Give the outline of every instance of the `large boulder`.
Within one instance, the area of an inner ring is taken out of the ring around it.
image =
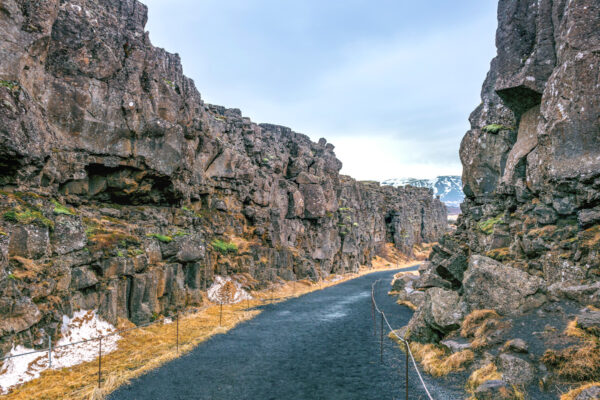
[[[531,363],[517,356],[509,354],[503,354],[499,356],[499,366],[504,380],[508,383],[514,385],[525,385],[531,383],[535,376],[535,369]]]
[[[544,292],[544,281],[540,278],[529,274],[521,270],[503,264],[488,257],[477,255],[472,255],[469,261],[469,266],[464,276],[463,286],[464,290],[463,300],[470,310],[481,309],[492,309],[503,315],[518,314],[538,307],[546,301],[546,296]]]
[[[460,303],[460,297],[457,292],[440,288],[431,288],[426,291],[423,304],[424,310],[424,316],[425,322],[439,332],[447,333],[458,328],[464,316],[464,312]]]

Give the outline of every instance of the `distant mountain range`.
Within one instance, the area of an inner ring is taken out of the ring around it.
[[[388,185],[396,187],[410,185],[416,187],[426,187],[432,189],[435,196],[440,196],[440,200],[445,203],[448,208],[449,214],[456,214],[460,212],[459,207],[464,198],[464,194],[462,190],[462,181],[460,176],[439,176],[433,179],[398,178],[383,180],[382,185]]]

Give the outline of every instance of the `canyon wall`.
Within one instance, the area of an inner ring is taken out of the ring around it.
[[[535,370],[544,385],[561,374],[553,376],[550,365],[539,362],[544,349],[554,346],[566,346],[571,338],[563,334],[565,323],[579,307],[590,305],[600,307],[600,146],[600,3],[596,0],[501,0],[498,7],[497,56],[493,59],[481,92],[482,103],[470,115],[471,128],[463,138],[460,149],[465,197],[456,232],[443,237],[433,251],[430,265],[424,270],[418,285],[424,293],[424,302],[409,324],[411,338],[416,340],[437,342],[443,339],[458,337],[458,329],[467,315],[478,309],[492,309],[516,328],[517,320],[521,326],[520,338],[533,341],[541,334],[534,322],[552,315],[542,343],[523,365],[536,361],[524,370]],[[511,381],[511,368],[502,365],[504,355],[495,361],[508,383],[531,384],[537,374],[529,373]],[[502,342],[513,337],[505,328],[495,340]],[[485,346],[478,354],[483,356],[494,347]],[[496,360],[487,353],[487,362]]]
[[[36,347],[47,333],[57,337],[62,315],[78,309],[98,309],[103,317],[114,323],[120,317],[139,323],[202,302],[202,293],[211,283],[215,274],[234,275],[245,284],[259,287],[277,279],[322,278],[330,274],[356,271],[361,264],[368,265],[387,242],[410,256],[414,245],[434,241],[446,230],[446,208],[428,189],[383,187],[375,182],[359,182],[339,174],[341,164],[324,138],[315,143],[306,136],[281,126],[253,123],[238,110],[204,104],[191,79],[184,76],[178,56],[152,46],[145,28],[147,8],[136,0],[104,0],[42,1],[6,0],[0,6],[0,304],[0,355],[17,342]]]

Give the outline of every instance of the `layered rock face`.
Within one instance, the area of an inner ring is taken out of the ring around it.
[[[482,90],[482,103],[470,116],[471,128],[464,137],[460,149],[466,198],[456,233],[444,237],[433,251],[430,266],[420,286],[428,292],[432,290],[455,292],[458,296],[426,296],[426,303],[409,324],[416,339],[438,341],[456,330],[465,316],[478,308],[492,309],[508,319],[537,310],[541,313],[531,315],[535,320],[558,301],[564,308],[570,299],[581,305],[600,306],[600,257],[600,40],[600,3],[596,0],[553,1],[549,0],[500,0],[498,10],[499,25],[496,37],[497,55],[493,60]],[[459,314],[457,318],[436,318],[428,310],[446,306]]]
[[[80,308],[97,308],[111,323],[122,317],[140,323],[182,307],[202,303],[201,291],[211,284],[214,274],[237,275],[260,285],[278,279],[317,278],[358,269],[359,264],[368,264],[387,241],[408,254],[416,243],[435,241],[446,230],[446,209],[427,189],[380,187],[377,183],[357,181],[338,174],[342,164],[335,156],[332,145],[322,139],[316,144],[306,136],[280,126],[253,123],[238,110],[204,104],[192,81],[184,76],[178,56],[152,46],[144,27],[147,7],[134,0],[106,0],[42,1],[6,0],[0,6],[0,249],[0,354],[17,341],[33,347],[45,333],[56,334],[61,316]]]

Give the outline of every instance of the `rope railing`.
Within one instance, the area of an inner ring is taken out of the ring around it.
[[[412,361],[412,363],[422,386],[427,395],[430,400],[434,400],[427,387],[418,367],[415,359],[410,348],[409,342],[405,339],[399,336],[392,327],[383,311],[378,306],[374,296],[375,286],[381,280],[377,280],[372,284],[371,297],[373,314],[374,328],[374,333],[376,330],[375,323],[376,325],[375,311],[381,315],[381,332],[383,332],[383,321],[387,326],[391,334],[393,335],[401,342],[405,345],[407,357],[406,362],[406,399],[408,399],[408,356]],[[381,349],[383,349],[383,333],[381,336]],[[381,357],[383,357],[383,350],[381,350]]]

